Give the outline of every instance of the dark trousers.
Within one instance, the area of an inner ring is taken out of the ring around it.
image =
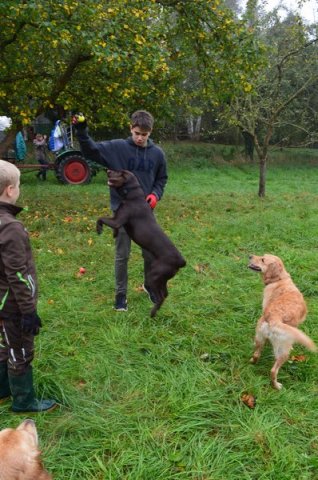
[[[7,362],[8,369],[8,373],[16,376],[25,374],[34,357],[34,336],[31,334],[26,334],[22,332],[21,325],[21,317],[16,316],[6,320],[0,320],[0,331],[1,335],[0,352],[0,362]]]
[[[127,294],[128,278],[128,262],[130,254],[131,246],[131,240],[123,226],[121,227],[115,240],[115,245],[116,249],[115,256],[115,288],[116,294]],[[147,285],[147,278],[150,268],[152,262],[154,258],[152,254],[146,250],[142,249],[142,253],[144,261],[144,284]]]
[[[47,165],[48,167],[49,163],[47,159],[39,158],[38,159],[38,163],[43,166],[40,170],[37,175],[38,177],[42,176],[43,180],[46,180],[47,170],[48,170]]]

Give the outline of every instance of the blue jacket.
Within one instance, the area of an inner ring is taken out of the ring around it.
[[[143,189],[146,197],[149,193],[154,193],[159,200],[162,196],[168,178],[167,173],[167,169],[165,156],[161,148],[154,144],[149,138],[146,147],[140,147],[135,144],[131,137],[124,139],[117,139],[108,141],[96,142],[89,137],[87,129],[77,129],[77,135],[83,155],[88,159],[113,170],[128,170],[134,173],[138,179]],[[111,210],[116,211],[122,201],[115,189],[110,188]]]

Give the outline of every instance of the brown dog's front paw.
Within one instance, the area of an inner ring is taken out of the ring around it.
[[[100,234],[102,233],[103,229],[104,222],[103,218],[99,218],[96,223],[96,230],[97,234],[101,235]]]

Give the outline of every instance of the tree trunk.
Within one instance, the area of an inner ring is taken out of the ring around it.
[[[193,116],[191,115],[186,119],[187,127],[187,132],[190,138],[192,138],[194,130],[194,125]]]
[[[260,159],[259,163],[260,167],[259,183],[259,187],[258,196],[261,197],[265,197],[266,177],[266,166],[267,158],[266,156],[262,156]]]
[[[196,117],[196,121],[194,131],[194,140],[199,141],[200,139],[201,126],[202,118],[203,117],[200,116]]]
[[[196,141],[198,141],[200,138],[201,123],[202,117],[200,116],[194,118],[191,114],[186,120],[187,124],[187,131],[190,139]]]
[[[259,161],[259,184],[258,197],[265,197],[266,179],[267,159],[269,144],[269,140],[271,136],[271,129],[265,138],[262,146],[260,146],[259,141],[257,135],[254,134],[254,145],[258,155]]]
[[[254,156],[253,158],[254,152],[254,137],[248,131],[244,130],[242,132],[243,139],[244,138],[245,158],[250,160],[252,163],[254,160]]]

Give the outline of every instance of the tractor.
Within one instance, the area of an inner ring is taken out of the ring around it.
[[[54,155],[54,161],[49,163],[48,168],[50,170],[54,170],[57,179],[63,184],[70,184],[79,185],[88,184],[101,168],[100,165],[97,164],[84,157],[81,151],[74,146],[74,141],[73,136],[72,125],[68,125],[64,123],[60,122],[59,125],[61,131],[63,147],[55,152],[51,152],[51,155]],[[5,159],[14,163],[21,171],[30,169],[37,170],[41,168],[42,166],[35,163],[27,164],[17,156],[15,151],[11,149],[7,153]]]

